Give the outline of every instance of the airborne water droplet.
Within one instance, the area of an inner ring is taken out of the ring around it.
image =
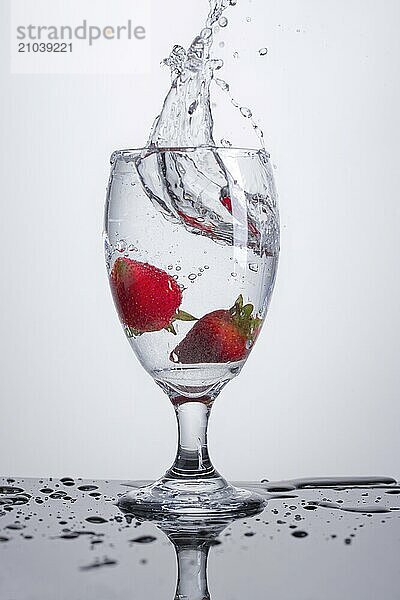
[[[211,66],[213,70],[220,70],[224,65],[224,63],[222,59],[214,59],[210,61]]]
[[[225,81],[221,79],[217,78],[218,79],[215,79],[216,84],[224,91],[227,92],[229,92],[230,88],[228,83]]]
[[[250,109],[246,107],[241,107],[240,110],[241,114],[245,117],[247,118],[251,118],[252,117],[252,113]]]
[[[212,32],[211,28],[207,27],[203,29],[200,34],[201,38],[202,38],[205,40],[210,38],[212,34]]]

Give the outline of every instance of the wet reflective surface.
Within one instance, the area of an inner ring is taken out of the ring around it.
[[[142,599],[237,600],[245,598],[289,600],[372,599],[397,600],[400,596],[400,486],[392,478],[324,479],[238,484],[262,493],[268,498],[267,507],[261,514],[233,521],[191,522],[182,520],[149,522],[121,512],[115,504],[119,497],[129,489],[148,482],[85,481],[67,477],[60,479],[0,479],[0,600],[39,600]]]

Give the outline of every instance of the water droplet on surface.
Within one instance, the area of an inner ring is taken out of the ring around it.
[[[83,486],[79,486],[77,489],[81,491],[88,491],[88,492],[97,490],[98,488],[98,486],[94,485],[81,485]]]
[[[88,565],[80,567],[80,571],[81,570],[85,571],[99,568],[107,566],[114,566],[118,564],[116,560],[114,560],[110,559],[106,557],[102,560],[96,559],[94,562]]]
[[[0,494],[16,494],[24,492],[24,491],[22,488],[10,486],[0,486]]]
[[[308,533],[304,531],[299,531],[298,529],[297,531],[293,531],[291,535],[296,538],[304,538],[308,536]]]
[[[140,536],[140,537],[129,540],[130,542],[134,543],[145,544],[150,543],[156,541],[156,537],[149,535],[145,536]]]
[[[14,523],[5,527],[5,529],[14,530],[20,530],[24,528],[25,526],[20,523]]]
[[[102,517],[98,516],[90,516],[92,517],[87,517],[86,520],[87,522],[95,524],[102,524],[107,522],[107,520]]]

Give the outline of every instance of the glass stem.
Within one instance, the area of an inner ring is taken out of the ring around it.
[[[209,456],[207,442],[207,433],[208,421],[211,408],[209,404],[199,401],[187,401],[175,405],[178,427],[178,448],[176,458],[173,465],[166,475],[171,478],[176,479],[190,479],[219,477],[212,464]]]

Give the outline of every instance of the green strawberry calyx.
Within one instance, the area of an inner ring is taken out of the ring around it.
[[[182,321],[187,322],[194,321],[198,320],[198,319],[185,311],[181,310],[178,310],[175,314],[172,320],[169,325],[164,329],[174,335],[177,335],[177,333],[173,323],[176,321]]]
[[[250,341],[254,341],[257,335],[262,322],[261,318],[257,316],[253,316],[254,306],[249,303],[244,305],[244,300],[242,295],[240,295],[233,306],[229,311],[233,321],[241,333]]]
[[[164,329],[168,332],[174,335],[178,335],[174,326],[174,322],[179,321],[189,322],[190,321],[195,321],[198,319],[187,312],[182,310],[178,310],[173,317],[170,323]],[[138,337],[144,334],[144,332],[139,331],[131,327],[125,326],[125,333],[128,338]]]

